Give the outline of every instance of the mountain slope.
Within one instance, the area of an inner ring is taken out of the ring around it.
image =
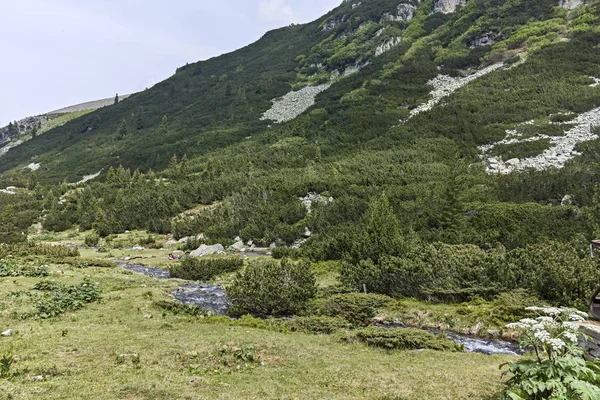
[[[29,163],[40,163],[38,178],[41,182],[79,181],[82,176],[102,172],[108,182],[92,184],[87,189],[100,201],[90,206],[89,198],[79,194],[52,212],[48,226],[57,229],[76,223],[92,224],[100,207],[107,233],[136,228],[173,232],[177,236],[205,233],[214,240],[240,236],[267,245],[274,241],[290,244],[302,236],[308,226],[314,235],[305,246],[314,258],[340,258],[364,227],[367,205],[384,190],[393,206],[404,234],[415,233],[424,240],[516,248],[545,239],[578,240],[595,235],[594,200],[599,142],[594,127],[565,154],[550,151],[591,119],[586,116],[600,105],[598,36],[598,1],[569,10],[554,0],[531,1],[471,0],[467,2],[374,0],[357,3],[347,2],[313,23],[271,31],[256,43],[227,55],[180,68],[173,77],[118,104],[96,111],[53,130],[8,152],[0,161],[6,185],[27,181],[18,171]],[[494,171],[508,172],[546,151],[560,159],[560,168],[533,168],[516,174],[498,175]],[[157,169],[169,183],[153,185],[152,174],[143,179],[107,168],[121,164],[130,169]],[[298,199],[313,191],[336,201],[309,214]],[[199,203],[219,205],[199,217],[171,222],[172,216]],[[568,193],[578,209],[557,207]],[[84,217],[77,209],[92,207]],[[287,122],[275,123],[264,116]]]

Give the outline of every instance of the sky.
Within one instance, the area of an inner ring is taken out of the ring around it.
[[[188,62],[203,60],[238,49],[259,39],[266,31],[294,23],[302,23],[314,20],[340,4],[342,0],[0,0],[0,127],[11,121],[92,100],[114,97],[115,93],[124,94],[136,92],[152,86],[174,74],[176,68]]]

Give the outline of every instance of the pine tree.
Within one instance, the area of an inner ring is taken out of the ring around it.
[[[37,171],[31,171],[27,187],[30,190],[34,190],[38,185]]]
[[[0,212],[0,243],[4,243],[9,244],[23,242],[27,240],[27,236],[22,234],[18,226],[18,219],[15,213],[12,205],[6,205]]]
[[[184,154],[179,163],[179,174],[183,176],[185,176],[189,173],[188,166],[188,159],[187,154]]]
[[[171,169],[173,173],[176,173],[178,170],[179,164],[178,159],[176,154],[173,154],[173,155],[170,160],[169,164],[169,168]]]
[[[118,93],[117,93],[114,100],[114,104],[117,104],[119,102],[119,98]]]
[[[161,120],[159,127],[159,134],[161,135],[165,135],[168,133],[169,127],[168,117],[165,115],[164,115]]]
[[[367,252],[372,261],[377,263],[381,257],[388,255],[399,255],[403,250],[403,240],[401,235],[397,218],[393,210],[385,193],[382,193],[372,204],[370,208],[370,218],[366,229],[367,241]]]
[[[110,166],[106,177],[106,183],[110,184],[114,184],[117,183],[116,177],[116,173],[114,168],[112,167],[114,166]]]
[[[126,122],[125,118],[123,118],[121,122],[117,132],[119,137],[121,138],[125,137],[128,133],[127,123]]]

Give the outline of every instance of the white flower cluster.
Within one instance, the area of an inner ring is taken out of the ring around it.
[[[508,324],[507,328],[520,331],[526,336],[531,338],[531,345],[538,346],[543,346],[556,352],[566,348],[570,344],[574,344],[578,343],[578,326],[576,322],[585,320],[586,314],[578,310],[566,308],[544,307],[529,307],[525,310],[538,312],[543,315],[536,318],[525,318],[515,323]]]

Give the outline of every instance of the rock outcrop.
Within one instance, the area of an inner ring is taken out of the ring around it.
[[[471,49],[484,46],[493,45],[495,42],[493,34],[493,32],[488,32],[477,36],[473,38],[468,41],[468,44]]]
[[[584,4],[584,1],[582,0],[561,0],[560,2],[560,6],[569,9],[573,9],[578,7]]]
[[[382,17],[381,22],[387,21],[406,22],[411,20],[414,16],[416,12],[416,7],[410,4],[403,3],[398,5],[396,14],[389,13],[385,13]]]
[[[440,12],[445,14],[457,12],[458,7],[466,6],[467,0],[436,0],[434,4],[434,12]]]
[[[401,37],[399,36],[394,36],[377,47],[375,52],[375,56],[379,56],[390,50],[401,42]]]

